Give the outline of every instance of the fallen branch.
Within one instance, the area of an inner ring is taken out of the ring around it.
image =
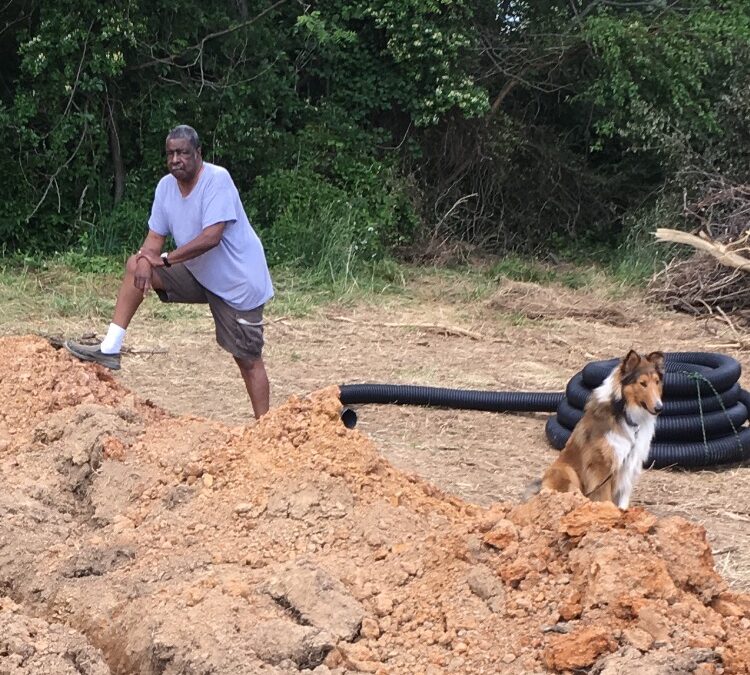
[[[327,316],[331,320],[365,325],[395,328],[408,328],[431,331],[447,335],[463,336],[478,341],[488,341],[499,342],[503,340],[496,338],[491,338],[475,332],[465,329],[459,327],[428,323],[421,323],[363,322],[348,317],[340,316]]]
[[[151,349],[134,349],[127,347],[123,347],[120,351],[124,354],[132,355],[155,354],[165,354],[169,353],[169,350],[165,348]]]
[[[706,237],[699,237],[682,231],[664,228],[658,228],[655,233],[656,240],[685,244],[705,252],[717,259],[721,264],[746,272],[750,272],[750,260],[732,251],[728,246],[709,239]]]
[[[170,351],[166,348],[146,349],[135,349],[123,346],[120,353],[131,355],[158,354],[166,354]],[[35,333],[39,336],[47,340],[53,348],[59,349],[64,348],[65,338],[55,335],[51,335],[43,333]],[[90,333],[80,337],[84,344],[99,344],[100,341],[95,340],[95,334]]]
[[[746,522],[750,522],[750,517],[745,516],[738,513],[731,512],[727,511],[724,511],[720,514],[732,520],[737,521]]]
[[[716,309],[721,318],[727,325],[733,334],[735,342],[718,345],[710,345],[709,348],[718,348],[722,349],[731,348],[743,350],[750,349],[750,341],[744,337],[721,307],[717,307]]]
[[[741,351],[747,351],[750,347],[750,343],[746,341],[734,341],[736,342],[718,343],[709,343],[705,345],[706,348],[715,351],[721,351],[731,349]]]

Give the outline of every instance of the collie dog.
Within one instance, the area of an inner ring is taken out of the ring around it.
[[[664,357],[662,352],[655,352],[643,357],[632,349],[592,394],[586,404],[583,417],[576,425],[565,447],[543,476],[540,487],[563,492],[580,492],[594,501],[612,501],[621,509],[628,508],[633,487],[648,457],[650,445],[655,432],[657,415],[662,411]]]

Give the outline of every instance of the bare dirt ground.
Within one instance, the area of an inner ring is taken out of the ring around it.
[[[648,307],[635,297],[615,302],[593,294],[510,285],[477,300],[459,285],[421,284],[393,301],[325,307],[306,319],[268,314],[266,361],[273,385],[273,412],[257,426],[234,365],[214,343],[208,314],[178,321],[133,323],[122,371],[113,377],[33,339],[0,339],[0,460],[4,482],[0,496],[0,661],[2,673],[391,673],[395,674],[583,672],[602,673],[750,673],[750,521],[750,471],[742,465],[709,471],[651,471],[643,476],[628,514],[570,496],[545,495],[519,507],[520,493],[554,456],[544,440],[544,415],[507,415],[389,406],[361,406],[357,431],[342,428],[334,389],[308,400],[298,398],[332,383],[383,382],[515,391],[558,391],[589,360],[623,355],[630,347],[671,351],[710,350],[733,337],[720,322],[706,322]],[[53,327],[74,335],[96,327],[73,321]],[[722,347],[748,367],[750,355]],[[51,331],[40,321],[28,330]]]
[[[308,319],[269,315],[266,355],[275,406],[294,394],[304,394],[330,384],[372,382],[510,391],[562,391],[569,379],[589,361],[623,356],[631,347],[645,351],[721,351],[739,360],[743,367],[742,386],[750,389],[750,352],[724,347],[736,338],[722,320],[699,320],[646,304],[636,297],[613,301],[591,292],[508,282],[478,301],[468,296],[468,289],[425,281],[391,303],[324,308]],[[358,429],[373,439],[384,456],[400,468],[417,473],[443,489],[479,505],[519,498],[528,482],[538,477],[555,455],[544,435],[545,414],[516,415],[392,406],[359,406]],[[167,410],[179,414],[197,414],[232,424],[250,424],[249,403],[233,363],[213,341],[213,325],[206,311],[203,318],[185,323],[134,326],[129,341],[134,350],[167,349],[167,354],[125,356],[120,382]],[[635,490],[634,501],[660,515],[683,515],[707,527],[721,571],[737,589],[750,590],[750,467],[731,466],[699,471],[668,470],[647,472]],[[425,324],[467,330],[473,336],[417,327]]]

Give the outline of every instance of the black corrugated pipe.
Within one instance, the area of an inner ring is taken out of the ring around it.
[[[657,421],[657,428],[654,440],[656,442],[667,440],[678,441],[691,441],[702,437],[705,430],[708,439],[732,434],[734,430],[739,430],[743,423],[748,420],[748,410],[743,403],[738,402],[733,406],[725,410],[689,415],[660,416]],[[557,421],[565,429],[572,430],[583,416],[583,411],[573,407],[566,401],[562,401],[557,409]]]
[[[718,395],[679,399],[664,400],[664,413],[668,415],[678,415],[707,413],[731,407],[736,404],[739,399],[741,389],[739,384],[735,383],[728,389]],[[583,376],[580,371],[567,384],[565,398],[572,407],[582,410],[593,388],[583,386]]]
[[[684,442],[654,442],[651,446],[646,467],[663,468],[671,466],[679,466],[689,468],[709,466],[744,461],[750,458],[750,427],[737,428],[737,436],[733,433],[723,437],[704,441]],[[554,415],[547,420],[545,431],[549,441],[555,449],[562,449],[572,431],[561,426]]]
[[[742,461],[750,457],[750,428],[741,426],[747,421],[750,408],[750,394],[741,389],[737,381],[742,369],[735,359],[718,353],[698,352],[679,352],[665,354],[664,410],[657,420],[655,440],[651,447],[648,464],[657,468],[675,465],[687,467],[705,466]],[[553,447],[562,450],[575,425],[583,414],[582,408],[591,392],[606,378],[619,361],[613,359],[589,363],[567,384],[565,401],[560,404],[556,415],[547,421],[546,434]]]
[[[739,387],[740,363],[726,355],[706,352],[674,352],[665,355],[664,410],[658,419],[655,440],[651,448],[648,465],[658,468],[675,465],[693,467],[743,461],[750,458],[750,427],[744,427],[750,411],[750,394]],[[581,416],[586,401],[593,390],[602,383],[619,361],[613,359],[589,363],[569,381],[565,393],[519,392],[493,392],[404,385],[366,384],[340,386],[341,400],[344,405],[363,403],[388,403],[422,405],[500,412],[558,412],[546,423],[546,434],[553,447],[561,449]],[[344,412],[346,425],[351,428],[356,424],[356,413],[348,408]]]
[[[677,352],[665,354],[665,392],[672,398],[695,397],[699,389],[701,394],[714,395],[718,392],[723,392],[737,382],[741,373],[741,366],[736,360],[723,354],[706,352]],[[595,361],[588,364],[582,369],[583,383],[593,389],[602,383],[619,361],[617,358],[603,361]]]
[[[554,412],[565,395],[561,393],[510,392],[500,392],[454,389],[422,386],[377,384],[340,385],[340,400],[345,405],[357,403],[386,404],[405,404],[431,406],[459,409],[468,409],[495,412]]]

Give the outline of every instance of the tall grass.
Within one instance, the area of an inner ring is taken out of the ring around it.
[[[691,256],[695,252],[688,247],[656,241],[655,236],[656,229],[664,227],[678,229],[685,228],[684,209],[681,193],[664,191],[653,202],[637,210],[631,212],[623,219],[624,236],[621,245],[615,249],[610,267],[614,276],[626,283],[644,286],[655,274],[663,269],[672,259]]]
[[[580,289],[594,284],[596,280],[602,273],[601,266],[591,262],[584,265],[571,263],[567,264],[549,264],[530,258],[524,258],[513,255],[501,259],[490,268],[489,274],[496,278],[503,277],[518,281],[531,282],[543,285],[556,283],[572,289]]]
[[[71,322],[86,323],[94,331],[110,322],[125,260],[122,256],[88,256],[80,252],[69,252],[44,258],[38,256],[0,255],[0,333],[21,333],[43,329],[47,332],[55,332]],[[321,265],[308,269],[291,266],[275,266],[271,272],[277,294],[268,307],[269,315],[305,316],[322,305],[334,302],[345,304],[364,299],[399,294],[406,285],[409,271],[391,261],[379,261],[366,268],[349,269]],[[167,321],[178,320],[205,314],[205,307],[162,303],[152,296],[139,308],[139,317]]]
[[[345,222],[341,230],[332,227],[325,235],[320,260],[315,264],[274,265],[272,272],[276,294],[268,309],[269,316],[304,316],[313,313],[317,308],[334,303],[345,306],[363,302],[379,303],[396,297],[409,301],[415,297],[424,297],[425,289],[433,288],[436,299],[468,305],[482,301],[496,290],[498,282],[505,278],[541,284],[558,284],[571,289],[603,288],[614,295],[644,286],[667,256],[667,247],[660,248],[645,230],[636,233],[606,259],[578,263],[550,264],[535,259],[510,256],[487,263],[456,268],[410,267],[388,258],[365,261],[358,258]],[[86,323],[95,331],[111,319],[125,259],[124,255],[93,255],[80,250],[47,257],[0,254],[0,333],[18,333],[44,326],[52,330],[71,322]],[[164,304],[152,298],[139,309],[139,317],[165,322],[205,314],[202,307]],[[421,289],[415,295],[411,287]]]
[[[124,260],[118,256],[94,256],[88,258],[74,252],[45,258],[30,256],[0,256],[0,333],[51,332],[60,331],[71,323],[87,325],[91,330],[99,330],[110,321],[121,279]],[[140,311],[140,315],[169,319],[193,315],[197,310],[190,306],[167,305],[153,300],[145,302]]]
[[[5,331],[11,329],[15,331],[23,330],[24,326],[47,319],[52,322],[71,317],[81,317],[93,320],[99,320],[110,315],[114,308],[114,299],[117,286],[117,279],[111,273],[86,272],[76,269],[62,258],[45,260],[27,257],[0,258],[0,322]]]

